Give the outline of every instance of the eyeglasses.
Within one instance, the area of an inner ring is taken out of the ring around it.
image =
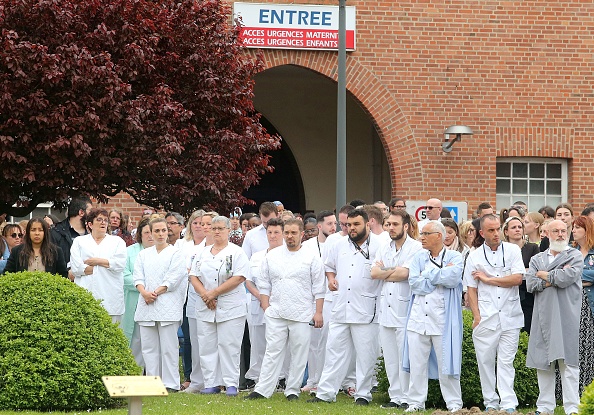
[[[392,207],[396,209],[405,209],[406,207],[406,205],[393,205]]]
[[[433,234],[438,234],[442,232],[420,232],[419,234],[421,237],[426,236]]]
[[[346,228],[347,227],[347,223],[341,222],[339,223],[342,228]]]
[[[430,210],[440,208],[436,206],[425,206],[426,211],[427,210]]]
[[[313,229],[309,229],[304,231],[304,233],[309,234],[311,233],[312,234],[316,232],[318,230],[315,228]]]
[[[472,228],[468,230],[468,233],[472,232],[476,232],[476,229]]]
[[[23,234],[21,233],[13,233],[9,235],[13,238],[22,238],[23,236]]]
[[[549,229],[549,232],[553,234],[568,234],[568,233],[567,229]]]
[[[177,222],[167,222],[167,225],[182,225],[181,223]]]
[[[226,227],[211,227],[211,230],[214,232],[221,232],[227,229]]]
[[[109,219],[105,218],[95,218],[95,221],[99,223],[109,223]]]

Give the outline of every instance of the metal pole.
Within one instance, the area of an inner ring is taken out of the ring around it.
[[[340,209],[346,202],[346,10],[345,6],[346,0],[339,0],[339,24],[338,67],[338,86],[337,109],[337,148],[336,193],[336,210]]]

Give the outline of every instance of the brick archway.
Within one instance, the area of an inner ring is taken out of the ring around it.
[[[409,125],[396,100],[389,90],[375,75],[370,69],[351,56],[347,56],[347,90],[371,119],[383,144],[390,170],[393,195],[412,194],[424,193],[425,187],[423,180],[423,167],[420,157],[419,145]],[[332,52],[309,52],[267,49],[258,52],[249,50],[253,56],[261,52],[266,69],[284,65],[293,65],[303,67],[321,74],[336,82],[337,78],[337,54]],[[406,190],[402,189],[401,183],[406,183]]]

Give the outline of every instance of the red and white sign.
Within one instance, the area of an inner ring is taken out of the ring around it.
[[[338,20],[339,10],[338,6],[306,5],[284,5],[265,3],[247,3],[235,2],[234,7],[234,17],[240,19],[242,27],[240,35],[245,47],[252,48],[294,49],[311,50],[338,50]],[[355,17],[356,13],[354,6],[347,6],[346,11],[346,50],[355,51],[356,21]]]

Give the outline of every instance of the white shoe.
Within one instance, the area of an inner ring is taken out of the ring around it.
[[[414,405],[410,405],[404,412],[406,413],[415,412],[424,411],[424,408],[419,407]]]
[[[453,408],[449,411],[452,413],[453,413],[457,412],[463,408],[460,407],[455,407],[457,408]]]
[[[204,389],[204,387],[198,386],[191,386],[181,391],[184,393],[192,394],[196,394],[200,393],[200,390]]]

